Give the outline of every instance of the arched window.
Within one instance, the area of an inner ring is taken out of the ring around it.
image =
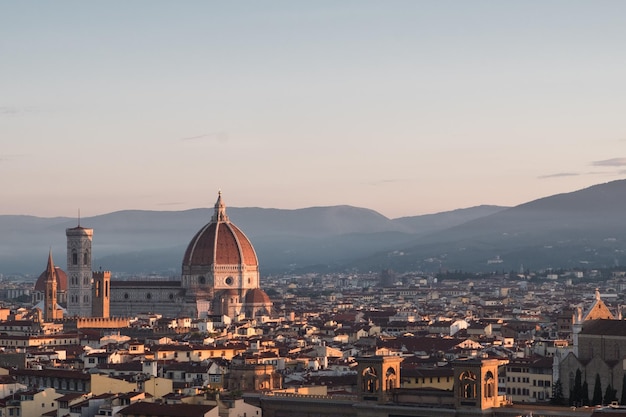
[[[386,390],[391,390],[395,388],[396,382],[396,373],[394,369],[390,367],[387,370],[385,375],[386,379]]]
[[[89,252],[87,251],[85,251],[83,255],[83,265],[85,265],[85,266],[89,264]]]
[[[72,250],[72,265],[77,265],[78,263],[78,255],[76,249]]]
[[[486,398],[490,398],[494,397],[495,393],[494,394],[495,388],[495,380],[492,372],[488,371],[485,375],[484,390],[484,397]]]
[[[473,372],[469,371],[465,371],[460,374],[459,378],[459,382],[460,396],[463,398],[476,398],[476,376]]]
[[[362,376],[362,390],[365,392],[373,393],[378,391],[379,383],[379,379],[374,368],[369,367],[369,368],[364,369]]]

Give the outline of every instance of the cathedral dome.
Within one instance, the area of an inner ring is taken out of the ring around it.
[[[215,207],[215,211],[211,221],[200,230],[191,240],[185,252],[182,264],[183,272],[199,266],[220,265],[233,265],[258,266],[257,256],[251,243],[242,231],[230,221],[226,213],[226,208],[222,200],[220,192]]]
[[[57,285],[57,291],[67,291],[67,276],[65,272],[59,267],[55,266],[54,268],[56,277]],[[34,291],[45,292],[46,286],[47,270],[43,271],[36,281]]]
[[[259,288],[255,288],[248,291],[245,296],[245,303],[250,305],[254,304],[257,305],[272,305],[271,301],[268,295],[263,290]]]

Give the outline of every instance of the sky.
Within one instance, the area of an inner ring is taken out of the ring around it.
[[[390,218],[440,212],[485,204],[510,206],[626,177],[626,1],[531,1],[336,1],[65,1],[45,2],[0,0],[0,214],[23,214],[47,217],[80,215],[87,217],[125,209],[176,210],[213,206],[220,189],[228,206],[293,209],[315,206],[349,205],[372,209]]]

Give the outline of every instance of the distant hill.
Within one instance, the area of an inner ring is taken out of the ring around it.
[[[496,207],[477,207],[436,215],[410,217],[392,220],[372,210],[348,206],[316,207],[293,210],[227,207],[227,212],[231,220],[247,234],[257,251],[263,273],[276,273],[318,265],[336,266],[354,259],[397,247],[412,241],[414,237],[460,224],[503,209]],[[195,233],[211,219],[213,208],[201,208],[183,211],[151,211],[127,210],[81,219],[81,226],[93,228],[94,269],[100,267],[120,273],[163,273],[179,276],[184,249]],[[55,262],[64,268],[66,264],[65,228],[77,226],[79,220],[70,218],[41,218],[30,216],[6,216],[0,216],[0,273],[38,274],[44,270],[48,252],[51,248]]]
[[[419,238],[399,251],[384,252],[355,261],[351,265],[373,269],[388,268],[399,270],[410,270],[417,269],[434,271],[438,269],[476,271],[518,271],[520,267],[533,269],[554,268],[578,268],[591,269],[626,264],[626,213],[623,208],[626,204],[626,179],[593,186],[574,192],[543,198],[472,220]]]
[[[373,271],[389,268],[397,271],[414,270],[430,271],[449,270],[482,271],[577,267],[594,268],[626,264],[626,180],[619,180],[570,193],[543,198],[514,207],[480,206],[429,215],[389,219],[372,210],[348,206],[316,207],[294,210],[228,207],[227,212],[231,220],[249,236],[258,254],[262,275],[313,270],[322,271],[354,270]],[[179,277],[183,253],[192,236],[211,219],[213,208],[201,208],[185,211],[123,211],[81,219],[81,225],[94,229],[94,268],[110,269],[115,273],[158,273]],[[62,267],[66,265],[65,228],[76,226],[78,220],[69,218],[41,218],[29,216],[0,216],[0,273],[40,274],[45,268],[48,250],[52,249],[55,262]]]

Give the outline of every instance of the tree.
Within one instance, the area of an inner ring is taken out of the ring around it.
[[[556,405],[563,405],[564,402],[563,389],[560,379],[558,379],[555,383],[552,388],[552,395],[550,400],[551,404]]]
[[[602,403],[603,396],[602,395],[601,380],[599,375],[597,372],[596,376],[594,386],[592,401],[591,405],[601,405]]]
[[[617,390],[613,389],[612,385],[610,384],[609,384],[606,389],[604,397],[603,404],[609,404],[617,400],[616,394]]]
[[[580,369],[577,369],[575,375],[574,386],[570,388],[569,405],[572,406],[577,406],[582,405],[583,400],[582,383],[582,375]]]
[[[586,380],[582,385],[581,396],[582,405],[584,406],[588,406],[590,405],[589,394],[588,384]]]
[[[626,404],[626,374],[624,374],[622,382],[622,387],[621,400],[621,404]]]

